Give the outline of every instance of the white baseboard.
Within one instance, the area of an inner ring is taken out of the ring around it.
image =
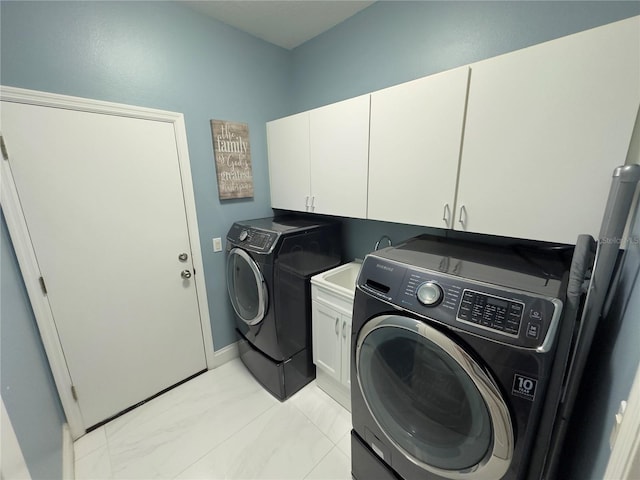
[[[350,412],[351,410],[351,397],[349,388],[337,381],[328,374],[324,372],[321,368],[316,368],[316,385]]]
[[[2,462],[0,462],[0,479],[32,480],[22,452],[9,417],[5,407],[3,399],[1,403],[0,434],[1,454]]]
[[[236,342],[229,345],[218,350],[215,350],[213,356],[212,368],[216,368],[234,359],[239,357],[238,343]]]
[[[75,480],[75,460],[73,439],[70,430],[69,426],[66,422],[62,428],[62,433],[63,437],[62,442],[62,480]]]

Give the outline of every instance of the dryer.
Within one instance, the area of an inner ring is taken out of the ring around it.
[[[340,224],[291,216],[240,221],[233,224],[227,235],[227,284],[229,296],[235,313],[240,358],[256,379],[278,399],[284,400],[315,378],[315,368],[312,361],[311,346],[311,316],[310,277],[339,264],[341,260],[340,237]]]
[[[365,259],[357,282],[353,316],[352,345],[352,472],[354,479],[425,480],[464,479],[508,480],[526,478],[533,450],[547,447],[536,441],[545,404],[557,405],[561,389],[549,388],[551,377],[563,375],[564,363],[554,364],[559,344],[568,349],[575,326],[563,318],[563,302],[566,292],[571,251],[499,247],[423,235],[400,245],[369,254]]]

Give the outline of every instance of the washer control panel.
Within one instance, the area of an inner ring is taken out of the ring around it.
[[[559,299],[545,297],[532,293],[512,289],[441,272],[417,268],[389,260],[369,256],[364,261],[358,280],[358,290],[383,301],[396,308],[408,311],[439,323],[470,332],[508,344],[545,351],[553,342],[562,310],[562,303]]]
[[[277,232],[271,232],[253,228],[246,227],[234,224],[229,232],[227,236],[227,241],[228,248],[238,247],[260,253],[269,253],[276,242],[278,237]]]
[[[486,327],[511,335],[518,336],[523,319],[524,303],[520,301],[512,300],[506,298],[489,295],[473,290],[465,289],[458,309],[457,316],[459,320]]]

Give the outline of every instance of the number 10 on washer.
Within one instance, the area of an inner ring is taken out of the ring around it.
[[[520,396],[532,401],[535,399],[535,395],[537,384],[537,380],[524,376],[515,373],[512,391],[513,394]]]

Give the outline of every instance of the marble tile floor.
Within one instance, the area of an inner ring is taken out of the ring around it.
[[[312,382],[282,404],[264,390],[249,373],[238,358],[220,367],[207,372],[116,419],[77,440],[74,445],[75,459],[75,476],[76,480],[137,479],[289,479],[350,480],[350,440],[351,418],[349,412],[322,391]]]

